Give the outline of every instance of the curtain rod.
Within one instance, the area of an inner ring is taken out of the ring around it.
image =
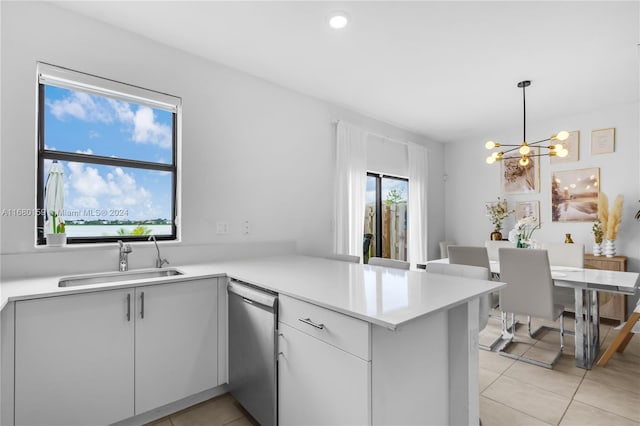
[[[397,143],[405,145],[413,144],[421,146],[426,149],[423,145],[408,141],[404,141],[388,136],[377,133],[364,128],[345,121],[345,123],[346,123],[363,131],[372,135]],[[336,125],[342,121],[344,120],[335,120],[331,123]]]

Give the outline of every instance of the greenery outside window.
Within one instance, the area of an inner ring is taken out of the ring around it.
[[[50,167],[55,162],[62,166],[64,173],[64,208],[58,222],[63,221],[68,244],[147,240],[152,233],[159,240],[176,240],[177,234],[178,141],[181,107],[181,100],[173,96],[46,64],[38,63],[38,139],[37,162],[37,245],[45,244],[44,226],[47,213],[45,206],[45,189]]]

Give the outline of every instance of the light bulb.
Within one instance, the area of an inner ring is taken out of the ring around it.
[[[556,155],[559,157],[563,158],[567,156],[568,154],[568,150],[563,148],[559,151],[557,151]]]
[[[555,135],[556,136],[551,139],[556,139],[562,141],[566,140],[569,136],[569,132],[565,131],[561,131]]]
[[[550,146],[550,149],[555,150],[553,151],[558,152],[564,149],[564,147],[563,145],[558,143],[553,146]]]
[[[486,163],[489,164],[493,164],[496,160],[494,156],[492,155],[493,156],[488,156],[486,159]]]
[[[527,156],[525,155],[524,154],[520,160],[519,159],[519,164],[524,167],[525,165],[526,167],[529,163],[529,160]]]
[[[519,149],[519,153],[524,156],[530,153],[530,149],[526,142],[525,141]]]
[[[494,152],[490,155],[495,159],[497,159],[500,154],[499,152]]]
[[[485,143],[485,148],[488,149],[492,149],[498,146],[500,146],[494,142],[490,140]]]

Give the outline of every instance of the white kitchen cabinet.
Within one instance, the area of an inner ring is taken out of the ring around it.
[[[305,425],[309,424],[324,425],[371,425],[371,395],[370,391],[371,373],[371,364],[368,359],[369,325],[362,321],[281,295],[280,299],[281,319],[286,322],[279,322],[279,425]],[[345,350],[359,347],[358,342],[365,342],[364,359]],[[344,347],[334,346],[335,343],[345,343]],[[308,320],[316,326],[298,320]],[[323,328],[317,328],[321,323]]]
[[[107,425],[218,386],[218,278],[212,278],[37,299],[15,302],[15,425]]]
[[[133,359],[134,341],[133,288],[20,301],[15,304],[15,425],[80,425],[108,424],[134,415],[134,368]],[[130,305],[131,317],[126,316]]]
[[[217,304],[218,295],[217,278],[141,287],[136,288],[136,304],[135,375],[136,380],[135,397],[135,410],[138,414],[211,388],[218,385],[218,333]]]

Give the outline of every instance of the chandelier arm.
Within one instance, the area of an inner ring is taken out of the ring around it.
[[[551,139],[552,138],[548,138],[534,142],[528,143],[529,145],[533,145],[541,143],[546,141],[550,141]]]
[[[510,150],[503,151],[503,155],[510,152],[515,151],[519,149],[520,145],[516,145],[515,144],[516,148],[508,149]]]

